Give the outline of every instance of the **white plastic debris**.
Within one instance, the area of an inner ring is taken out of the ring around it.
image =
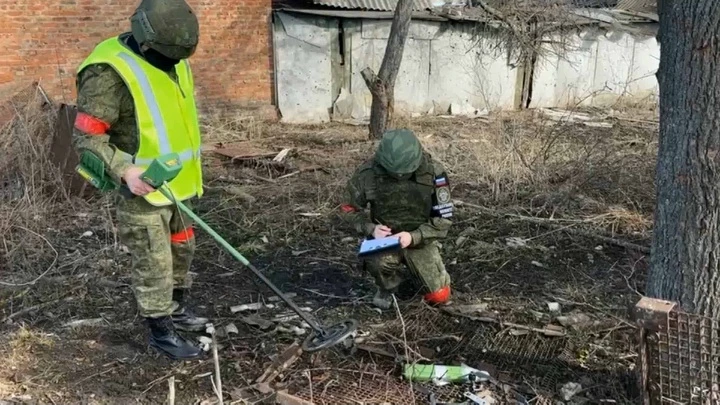
[[[547,303],[549,311],[555,313],[560,312],[561,308],[559,303],[555,302],[551,302]]]
[[[573,382],[568,382],[560,389],[560,393],[563,400],[568,401],[577,394],[582,391],[582,387],[580,384]]]
[[[237,334],[240,332],[234,323],[230,323],[224,327],[227,334],[231,334],[232,333]]]
[[[93,235],[93,232],[91,231],[88,231],[84,232],[81,236],[81,238],[89,237]]]
[[[232,313],[242,312],[254,310],[258,310],[264,308],[272,309],[276,306],[272,304],[252,303],[250,304],[245,304],[234,306],[233,305],[230,309]]]
[[[212,343],[212,339],[206,336],[199,336],[198,340],[203,351],[207,352],[208,350],[209,352]]]
[[[537,261],[531,261],[531,264],[537,267],[541,268],[545,268],[545,266],[541,263]]]
[[[517,237],[510,237],[506,238],[506,244],[508,247],[515,248],[525,247],[527,244],[527,240],[523,238]]]
[[[297,336],[301,336],[305,334],[306,330],[299,327],[293,325],[288,327],[281,325],[277,326],[277,331],[280,332],[284,333],[293,334]]]

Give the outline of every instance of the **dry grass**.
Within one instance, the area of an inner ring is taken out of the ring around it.
[[[26,277],[31,279],[44,263],[47,269],[47,258],[53,254],[52,247],[42,235],[53,219],[52,213],[58,209],[60,201],[66,201],[66,195],[58,171],[50,161],[50,149],[56,117],[56,110],[50,105],[39,87],[33,85],[20,92],[0,106],[1,115],[9,119],[0,128],[0,258],[4,263],[0,263],[21,273],[29,272]]]
[[[499,211],[544,218],[618,234],[647,233],[651,225],[656,129],[612,118],[613,128],[590,128],[581,124],[549,122],[533,112],[496,114],[484,120],[432,118],[400,121],[396,124],[414,129],[427,149],[447,167],[456,198]],[[206,197],[197,206],[198,214],[265,272],[286,281],[281,286],[301,290],[312,287],[333,295],[357,289],[359,276],[353,273],[354,248],[342,238],[348,235],[335,228],[334,216],[345,183],[358,164],[370,157],[376,145],[367,139],[367,128],[336,124],[295,126],[259,122],[240,116],[206,116],[203,125],[206,143],[247,140],[268,148],[295,147],[290,162],[318,165],[327,171],[312,171],[272,182],[256,178],[263,174],[255,166],[237,167],[207,152]],[[10,271],[2,274],[0,282],[24,283],[33,280],[49,268],[58,249],[58,272],[51,272],[40,285],[0,290],[13,295],[4,301],[3,316],[50,301],[52,306],[13,318],[13,322],[39,326],[57,334],[56,347],[47,351],[59,373],[73,380],[73,356],[58,356],[73,345],[72,334],[58,326],[69,320],[109,316],[113,325],[127,325],[135,322],[131,295],[118,288],[101,287],[99,281],[130,284],[128,256],[119,252],[108,207],[94,201],[92,211],[81,217],[75,214],[54,186],[53,173],[38,167],[47,160],[47,129],[55,114],[41,112],[16,114],[12,125],[2,130],[0,141],[12,149],[3,151],[3,181],[11,172],[23,185],[16,194],[0,203],[1,212],[17,212],[19,216],[0,219],[0,251]],[[496,295],[496,302],[522,301],[522,305],[531,305],[515,284],[528,278],[516,275],[526,259],[546,262],[554,252],[541,250],[539,245],[556,241],[542,240],[537,231],[501,218],[489,218],[462,208],[446,247],[449,266],[453,266],[459,289],[469,283],[478,296]],[[257,300],[258,283],[245,272],[222,278],[217,274],[239,269],[236,263],[201,232],[196,259],[200,281],[194,295],[221,319],[232,317],[226,305]],[[243,364],[242,378],[228,372],[229,384],[242,384],[250,370],[257,370],[269,350],[255,345],[258,336],[240,336],[235,341],[243,350],[225,352],[223,363]],[[575,268],[570,272],[556,260],[554,273],[547,269],[535,275],[545,290],[564,291],[565,286],[581,284],[574,276],[605,280],[608,268]],[[136,366],[121,370],[112,380],[125,382],[123,390],[137,395],[150,382],[168,372],[154,360],[139,355]],[[47,346],[10,324],[13,335],[8,334],[3,355]],[[526,250],[510,249],[494,240],[498,236],[526,236],[534,240]],[[64,300],[70,284],[89,284],[81,300]],[[362,310],[355,307],[317,303],[333,317],[345,316],[344,311]],[[131,356],[116,346],[107,346],[93,353],[110,357]],[[592,282],[584,295],[569,289],[566,296],[579,301],[595,292],[598,283]],[[103,386],[108,381],[93,376],[77,391],[88,394],[90,385]],[[209,393],[211,388],[188,384],[184,394]],[[140,330],[121,328],[118,339],[129,340]],[[461,248],[453,243],[461,232],[471,238]],[[582,258],[596,246],[587,245],[577,256]],[[49,386],[62,385],[43,377],[38,379]],[[76,222],[55,225],[64,216]],[[277,339],[262,335],[263,346]],[[93,230],[93,237],[79,237],[85,230]],[[98,338],[98,332],[89,329],[87,337]],[[620,278],[622,286],[636,281]],[[3,374],[0,382],[12,380]],[[542,297],[534,296],[541,308]],[[142,376],[130,369],[144,370]],[[109,390],[107,396],[121,395]],[[42,150],[30,146],[44,145]]]

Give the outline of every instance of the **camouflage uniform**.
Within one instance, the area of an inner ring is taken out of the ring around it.
[[[356,231],[367,237],[372,237],[375,226],[379,223],[390,228],[393,234],[408,232],[412,238],[410,246],[397,253],[373,256],[363,261],[363,267],[370,272],[381,290],[394,291],[407,277],[405,267],[409,270],[411,279],[420,281],[427,295],[449,287],[451,281],[439,251],[439,240],[445,238],[451,225],[452,207],[448,178],[444,168],[427,153],[420,149],[416,164],[411,165],[412,172],[398,175],[396,168],[392,168],[393,162],[382,157],[390,155],[396,161],[402,160],[395,147],[395,157],[383,147],[390,144],[393,138],[405,137],[415,139],[410,131],[399,130],[386,133],[375,157],[361,165],[348,182],[343,207],[347,220],[353,224]],[[370,221],[363,211],[369,205]]]
[[[119,238],[128,248],[132,259],[132,283],[139,312],[147,321],[151,331],[150,344],[171,357],[187,359],[197,357],[201,351],[176,333],[175,329],[202,330],[208,319],[194,316],[183,303],[185,292],[191,285],[189,272],[195,249],[195,241],[191,219],[180,213],[175,206],[154,206],[141,197],[126,199],[116,195]],[[117,185],[124,182],[123,176],[132,165],[127,156],[136,154],[139,147],[139,131],[136,120],[135,104],[129,88],[112,66],[105,64],[92,64],[80,71],[77,77],[77,115],[73,137],[73,143],[78,152],[87,151],[92,152],[104,161],[107,173]],[[174,81],[178,81],[175,65],[194,53],[198,34],[197,18],[184,0],[142,0],[132,18],[132,31],[118,36],[127,47],[154,67],[166,72]]]
[[[195,250],[195,239],[192,230],[192,220],[180,213],[175,206],[154,207],[142,198],[127,199],[116,198],[119,236],[122,243],[128,247],[132,255],[133,271],[133,286],[140,315],[144,317],[158,317],[170,314],[178,309],[179,303],[173,300],[173,288],[177,299],[182,293],[176,290],[189,289],[191,283],[188,272]],[[122,175],[132,165],[122,156],[135,154],[138,148],[138,141],[134,102],[129,90],[117,72],[110,65],[90,65],[79,73],[77,80],[77,105],[79,118],[74,129],[74,144],[78,151],[89,150],[105,161],[108,173],[118,184],[122,182]],[[105,123],[107,128],[99,136],[84,122],[91,119]],[[120,35],[123,40],[133,42],[130,33]]]

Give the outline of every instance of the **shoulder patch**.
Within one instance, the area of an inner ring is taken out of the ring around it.
[[[446,204],[450,202],[451,198],[450,192],[448,187],[446,186],[441,186],[443,187],[439,187],[436,191],[438,202],[440,204]]]

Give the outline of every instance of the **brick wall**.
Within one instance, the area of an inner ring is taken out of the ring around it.
[[[75,69],[99,41],[130,29],[129,17],[140,0],[0,0],[0,40],[3,50],[0,54],[0,86],[38,81],[54,100],[75,103]],[[188,0],[200,18],[201,37],[198,51],[191,59],[196,79],[199,103],[204,107],[219,105],[260,106],[271,104],[273,95],[270,20],[271,0]]]

